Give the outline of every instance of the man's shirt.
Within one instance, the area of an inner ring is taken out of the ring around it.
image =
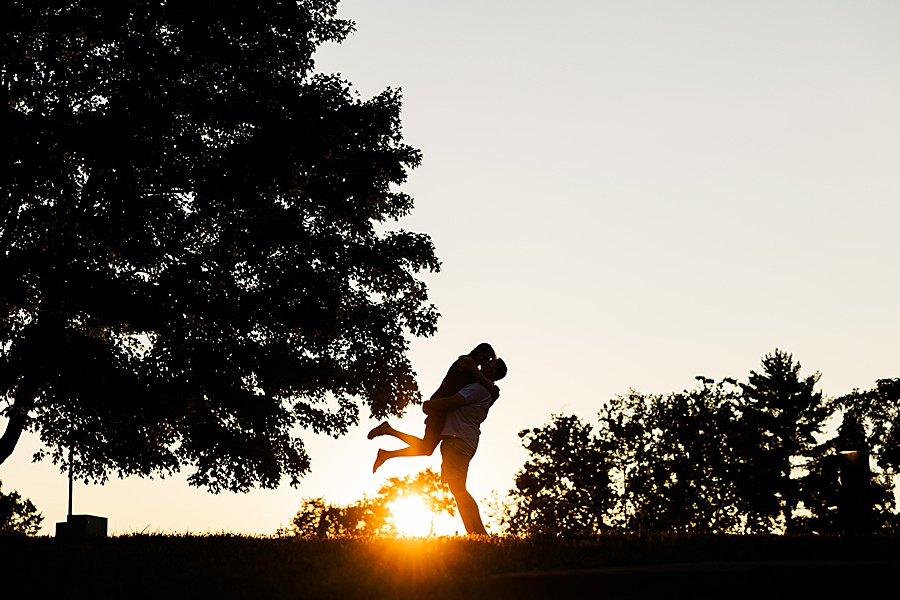
[[[472,383],[462,388],[458,393],[466,400],[466,404],[455,409],[448,411],[446,421],[442,433],[442,437],[453,437],[458,438],[477,450],[480,434],[480,424],[486,419],[488,412],[494,401],[489,391],[479,383]]]

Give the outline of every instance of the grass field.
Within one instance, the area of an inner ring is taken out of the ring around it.
[[[17,581],[38,592],[38,597],[145,598],[280,598],[462,599],[495,598],[494,576],[513,572],[733,561],[823,561],[900,560],[900,536],[886,536],[851,538],[825,537],[656,535],[643,536],[615,534],[580,541],[446,538],[418,539],[342,539],[320,540],[255,538],[230,535],[191,536],[183,535],[134,535],[68,544],[52,538],[0,539],[0,551],[7,589],[22,588]]]

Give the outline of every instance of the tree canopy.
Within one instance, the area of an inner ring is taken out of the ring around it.
[[[75,0],[65,3],[10,1],[2,14],[3,169],[0,184],[0,398],[8,425],[0,441],[0,462],[10,456],[23,429],[37,432],[47,449],[40,454],[67,468],[71,449],[75,477],[103,481],[109,474],[150,476],[193,467],[189,482],[215,492],[277,486],[284,476],[295,482],[311,469],[301,429],[338,436],[357,423],[360,405],[377,418],[398,414],[420,398],[406,353],[408,335],[432,335],[438,315],[416,273],[440,268],[429,236],[380,225],[409,214],[414,201],[396,188],[421,161],[420,152],[401,141],[399,91],[391,89],[362,101],[340,77],[314,73],[313,52],[319,44],[344,40],[354,23],[335,18],[337,0],[192,2]]]
[[[700,376],[695,389],[665,394],[643,394],[632,390],[605,403],[599,412],[597,428],[573,415],[554,415],[545,426],[519,432],[529,456],[499,512],[506,532],[518,535],[553,535],[592,534],[611,528],[628,531],[736,533],[879,531],[900,529],[894,486],[900,463],[900,379],[878,380],[875,388],[830,400],[816,387],[820,374],[802,377],[800,364],[790,354],[777,349],[763,358],[761,372],[751,371],[746,384],[727,377],[719,382]],[[825,426],[831,416],[840,416],[840,427]]]
[[[503,526],[513,535],[583,535],[597,532],[603,525],[603,519],[611,504],[612,496],[610,485],[608,458],[592,431],[592,426],[573,415],[554,415],[546,426],[522,431],[518,434],[529,453],[528,461],[515,477],[515,487],[510,493],[512,500],[510,510],[499,516]]]
[[[736,428],[735,400],[740,394],[733,379],[718,382],[699,376],[697,388],[683,392],[660,395],[645,395],[634,391],[615,397],[599,411],[599,442],[607,451],[612,463],[611,477],[616,483],[616,500],[610,515],[610,523],[630,531],[718,531],[739,529],[742,525],[738,516],[740,500],[735,487],[734,435]]]

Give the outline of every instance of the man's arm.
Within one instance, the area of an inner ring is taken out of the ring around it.
[[[464,356],[457,362],[457,368],[462,371],[467,372],[475,378],[475,381],[484,386],[495,400],[499,396],[500,390],[491,380],[482,373],[477,364],[470,356]]]
[[[459,393],[457,393],[452,396],[443,398],[437,398],[426,401],[423,404],[423,412],[429,415],[439,411],[447,411],[455,409],[470,403],[468,400]]]
[[[488,400],[491,393],[482,385],[473,383],[466,386],[460,392],[448,397],[438,398],[431,399],[423,403],[423,411],[429,415],[439,411],[442,412],[451,411],[469,405]]]

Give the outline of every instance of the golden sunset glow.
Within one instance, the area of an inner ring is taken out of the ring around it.
[[[428,509],[420,496],[411,495],[402,497],[388,505],[391,512],[394,525],[402,536],[428,536],[432,531],[435,514]]]

